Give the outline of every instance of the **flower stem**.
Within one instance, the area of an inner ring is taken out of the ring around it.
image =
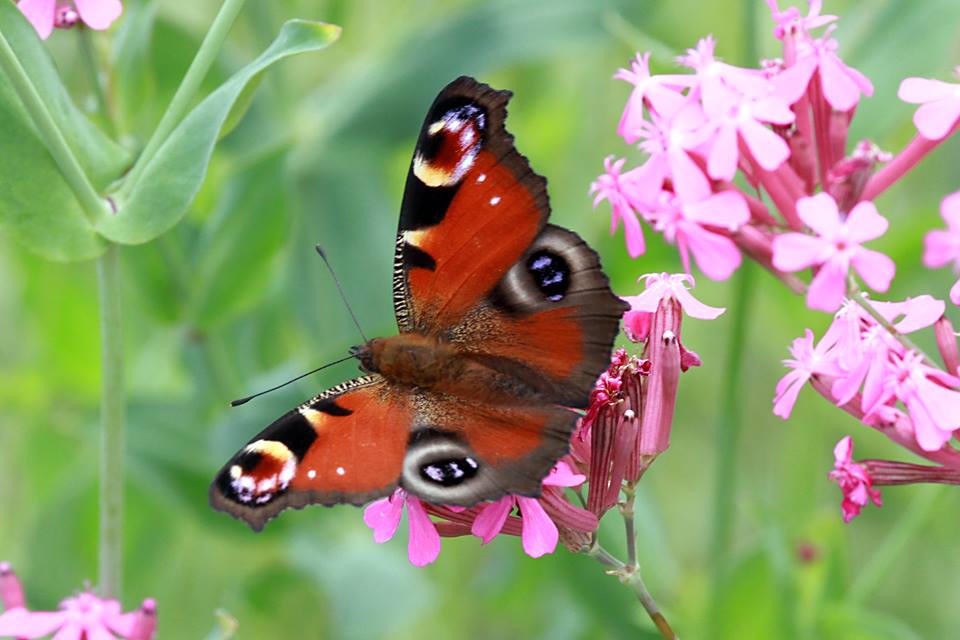
[[[219,52],[227,35],[246,0],[225,0],[191,63],[167,109],[124,182],[121,193],[126,195],[130,193],[146,167],[169,136],[186,114],[205,77]]]
[[[636,482],[625,482],[622,488],[624,499],[620,506],[620,512],[624,520],[625,534],[625,540],[628,559],[626,564],[636,570],[638,565],[637,561],[636,540],[635,525],[634,521],[635,513]]]
[[[121,300],[120,296],[119,247],[111,245],[98,262],[98,276],[100,309],[102,378],[101,385],[101,440],[99,571],[100,597],[118,598],[120,594],[122,567],[122,522],[125,403]]]
[[[632,590],[663,638],[667,640],[677,640],[678,636],[674,632],[654,599],[647,589],[636,566],[627,565],[612,555],[595,540],[585,553],[610,569],[606,572],[619,578],[620,582]]]
[[[44,144],[51,155],[63,177],[74,193],[89,222],[94,226],[108,211],[108,204],[98,194],[80,164],[36,88],[27,74],[5,36],[0,31],[0,66],[8,78],[34,124]]]
[[[88,74],[91,87],[99,113],[103,116],[102,120],[106,125],[108,134],[112,136],[115,134],[114,117],[104,84],[100,66],[91,30],[81,23],[78,27],[78,38],[81,57]]]
[[[735,298],[732,307],[732,320],[727,340],[728,346],[726,371],[723,377],[724,385],[715,432],[715,486],[711,548],[712,566],[711,582],[714,628],[719,628],[720,610],[732,536],[737,468],[737,449],[741,426],[742,406],[740,382],[745,350],[744,346],[753,292],[753,267],[749,264],[743,264],[734,283]]]

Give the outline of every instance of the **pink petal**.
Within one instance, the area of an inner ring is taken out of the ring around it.
[[[946,195],[941,202],[941,215],[946,222],[951,230],[956,232],[960,232],[960,191]]]
[[[85,628],[86,636],[85,640],[116,640],[116,637],[112,634],[101,624],[96,624],[94,625],[89,625]]]
[[[949,297],[952,302],[956,305],[960,305],[960,279],[950,288]]]
[[[773,413],[783,419],[787,419],[790,415],[798,397],[799,393],[809,378],[809,374],[800,370],[789,371],[778,383],[775,396]]]
[[[768,128],[762,125],[758,121],[751,119],[744,119],[739,122],[739,131],[749,149],[759,165],[768,171],[776,170],[790,155],[789,147],[783,139]]]
[[[401,518],[404,501],[402,490],[398,490],[390,497],[377,500],[366,507],[363,514],[363,519],[366,525],[373,530],[374,540],[378,543],[383,543],[392,538],[395,534]]]
[[[53,636],[52,640],[81,640],[83,633],[86,629],[81,628],[76,622],[69,622]]]
[[[0,615],[0,637],[11,637],[38,638],[49,634],[63,626],[67,619],[67,614],[63,612],[32,612],[22,607],[10,608]]]
[[[720,227],[734,231],[749,220],[749,209],[742,195],[735,191],[725,191],[714,194],[699,202],[683,205],[683,213],[686,218],[697,223]]]
[[[819,235],[829,239],[834,238],[841,226],[841,221],[836,203],[830,195],[825,193],[820,193],[814,196],[797,199],[797,213],[803,222]]]
[[[846,436],[836,443],[834,450],[835,461],[838,465],[850,463],[852,458],[852,439],[850,436]]]
[[[784,100],[787,104],[792,105],[798,101],[805,94],[810,81],[818,66],[815,58],[811,56],[799,60],[793,65],[785,69],[772,78],[772,82],[775,88],[775,94]]]
[[[885,233],[889,225],[888,220],[879,214],[874,204],[868,200],[857,204],[850,212],[845,224],[849,239],[856,243],[860,243],[880,237]]]
[[[557,545],[559,536],[556,526],[546,513],[536,498],[518,497],[518,501],[522,517],[522,543],[525,553],[531,557],[536,558],[554,551]]]
[[[823,243],[820,239],[800,233],[788,232],[775,237],[772,244],[773,252],[772,263],[779,271],[794,272],[820,263],[822,259]]]
[[[726,237],[709,231],[693,223],[681,221],[678,228],[695,259],[700,270],[711,279],[720,281],[725,280],[741,265],[741,255],[734,242]]]
[[[842,268],[838,262],[832,260],[823,264],[821,268],[810,284],[807,297],[807,303],[810,308],[832,313],[840,308],[846,293],[846,270]]]
[[[416,566],[423,566],[433,562],[438,557],[441,546],[440,537],[433,522],[418,498],[407,495],[407,512],[409,527],[408,556],[410,563]]]
[[[923,259],[924,265],[929,268],[936,268],[941,267],[960,257],[960,235],[944,230],[931,230],[925,237],[924,241],[925,249]]]
[[[55,0],[21,0],[17,5],[20,10],[31,23],[41,39],[47,39],[53,30],[54,20]]]
[[[625,313],[622,319],[624,330],[629,340],[633,342],[641,342],[645,341],[649,333],[650,325],[652,318],[652,313],[648,312],[632,310]]]
[[[915,125],[922,136],[930,140],[939,140],[943,138],[949,133],[960,118],[960,98],[953,98],[926,103],[919,107],[915,113],[913,119]]]
[[[558,461],[551,471],[543,481],[543,485],[565,487],[575,487],[583,484],[586,480],[586,476],[574,472],[569,465],[562,461]]]
[[[708,320],[715,319],[725,312],[725,308],[718,308],[707,305],[698,300],[684,286],[677,286],[672,289],[672,294],[676,297],[684,312],[689,316],[693,318]]]
[[[720,126],[708,157],[708,172],[713,179],[732,180],[736,173],[738,160],[737,131],[736,126],[731,121]]]
[[[893,260],[883,253],[861,248],[852,259],[853,267],[869,286],[876,291],[883,292],[887,291],[895,273],[896,266]]]
[[[631,258],[637,258],[645,252],[645,242],[642,227],[637,217],[633,213],[629,213],[622,216],[624,227],[625,240],[628,252]]]
[[[79,14],[84,23],[90,27],[97,30],[102,30],[107,28],[122,14],[122,6],[120,0],[74,0]]]
[[[958,86],[937,80],[915,77],[903,79],[898,90],[898,98],[909,103],[919,104],[954,97]]]
[[[471,527],[471,534],[481,538],[484,544],[488,543],[500,533],[514,505],[514,496],[505,496],[495,502],[485,505],[475,519]]]
[[[749,111],[753,115],[756,120],[779,125],[787,125],[795,121],[796,116],[785,101],[780,97],[776,95],[772,97],[767,97],[750,104]]]
[[[697,202],[708,197],[711,191],[708,180],[701,170],[685,151],[678,149],[669,152],[668,159],[672,177],[674,181],[674,191],[683,202]]]
[[[845,65],[839,58],[832,54],[821,55],[819,69],[824,96],[829,104],[836,110],[846,112],[853,108],[859,100],[861,89],[857,80],[866,80]],[[872,85],[868,91],[864,91],[868,96],[872,91]]]
[[[944,302],[929,295],[925,294],[898,303],[880,302],[873,302],[874,306],[888,321],[892,322],[899,333],[911,333],[931,326],[944,315],[945,307]],[[902,319],[898,320],[895,319],[902,315]]]

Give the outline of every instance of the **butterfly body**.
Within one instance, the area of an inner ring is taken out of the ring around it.
[[[542,478],[568,449],[569,437],[597,377],[605,369],[625,304],[611,292],[596,255],[575,233],[548,223],[549,209],[544,180],[532,171],[504,127],[509,92],[497,91],[464,76],[444,88],[428,111],[408,173],[395,250],[393,298],[400,334],[371,340],[351,350],[366,375],[325,391],[278,419],[225,464],[210,488],[211,504],[259,529],[281,509],[312,504],[363,503],[401,488],[433,504],[467,506],[508,494],[539,495]]]

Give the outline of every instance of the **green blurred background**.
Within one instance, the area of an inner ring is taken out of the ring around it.
[[[685,1],[607,2],[568,0],[410,2],[254,0],[244,9],[206,86],[211,89],[266,46],[286,18],[320,19],[343,25],[343,38],[329,50],[287,61],[266,75],[246,119],[219,146],[202,191],[184,222],[157,242],[122,250],[129,401],[123,600],[128,609],[149,595],[159,600],[160,638],[203,638],[214,624],[214,610],[223,608],[238,620],[240,638],[653,638],[652,626],[629,593],[590,559],[563,551],[537,561],[525,557],[516,538],[499,538],[484,549],[472,538],[445,540],[439,561],[423,570],[407,564],[404,535],[379,547],[353,507],[287,512],[260,534],[207,507],[207,483],[228,456],[270,420],[306,397],[353,374],[349,362],[236,410],[226,403],[337,357],[359,339],[312,245],[324,242],[368,334],[391,334],[390,265],[402,184],[422,115],[441,85],[464,72],[514,93],[508,125],[534,168],[548,178],[555,221],[576,230],[598,248],[619,294],[635,294],[643,272],[680,270],[675,251],[648,233],[649,254],[630,261],[620,235],[608,237],[608,207],[592,212],[587,190],[609,153],[634,155],[613,133],[630,86],[610,78],[638,50],[653,50],[656,68],[669,71],[672,57],[712,32],[725,59],[742,64],[750,27],[740,3]],[[671,449],[650,469],[639,490],[639,547],[645,582],[683,638],[947,638],[960,629],[956,492],[926,487],[886,489],[883,509],[869,508],[849,526],[840,521],[840,491],[826,479],[837,439],[853,433],[858,457],[911,458],[805,389],[789,424],[771,415],[771,399],[788,343],[808,326],[820,334],[828,323],[758,269],[752,276],[743,379],[738,384],[726,375],[731,313],[713,322],[691,321],[684,327],[684,344],[700,353],[705,365],[683,375]],[[0,558],[14,562],[34,608],[53,608],[61,597],[96,576],[99,344],[95,266],[53,264],[34,257],[0,232]],[[960,6],[954,0],[861,2],[828,0],[825,12],[840,14],[841,56],[872,78],[877,92],[859,107],[853,133],[896,151],[912,137],[911,108],[894,97],[903,76],[947,78],[960,57]],[[114,61],[122,127],[131,146],[140,145],[160,117],[218,6],[212,0],[128,1],[116,34],[98,39],[104,52],[126,37],[124,58]],[[960,146],[953,140],[877,202],[892,228],[876,245],[900,265],[891,298],[924,293],[945,297],[952,275],[921,268],[922,233],[939,224],[939,199],[960,186]],[[718,489],[733,496],[734,543],[720,558],[711,554],[718,414],[732,388],[744,407],[734,454],[736,482]],[[91,102],[71,32],[56,32],[48,43],[79,105]],[[737,281],[716,284],[699,277],[696,295],[710,305],[731,306]],[[762,57],[778,55],[766,6],[756,1],[756,42]],[[622,543],[621,524],[614,513],[603,524],[603,538],[617,550]],[[719,574],[719,602],[709,587]]]

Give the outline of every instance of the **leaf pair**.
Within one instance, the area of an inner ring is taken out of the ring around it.
[[[123,185],[122,174],[130,167],[130,154],[103,134],[76,107],[61,82],[51,58],[24,17],[12,3],[0,3],[0,31],[5,36],[89,180],[101,194],[109,187],[124,186],[122,198],[116,188],[106,195],[112,199],[116,213],[103,218],[95,229],[87,220],[79,204],[7,78],[0,82],[0,207],[0,222],[20,241],[39,255],[59,262],[95,258],[105,250],[104,238],[122,244],[146,243],[173,227],[184,215],[203,182],[214,145],[224,131],[240,120],[262,73],[273,64],[291,55],[323,49],[337,39],[341,30],[334,25],[298,20],[287,21],[272,44],[255,60],[242,68],[186,115],[139,174],[136,184]]]

